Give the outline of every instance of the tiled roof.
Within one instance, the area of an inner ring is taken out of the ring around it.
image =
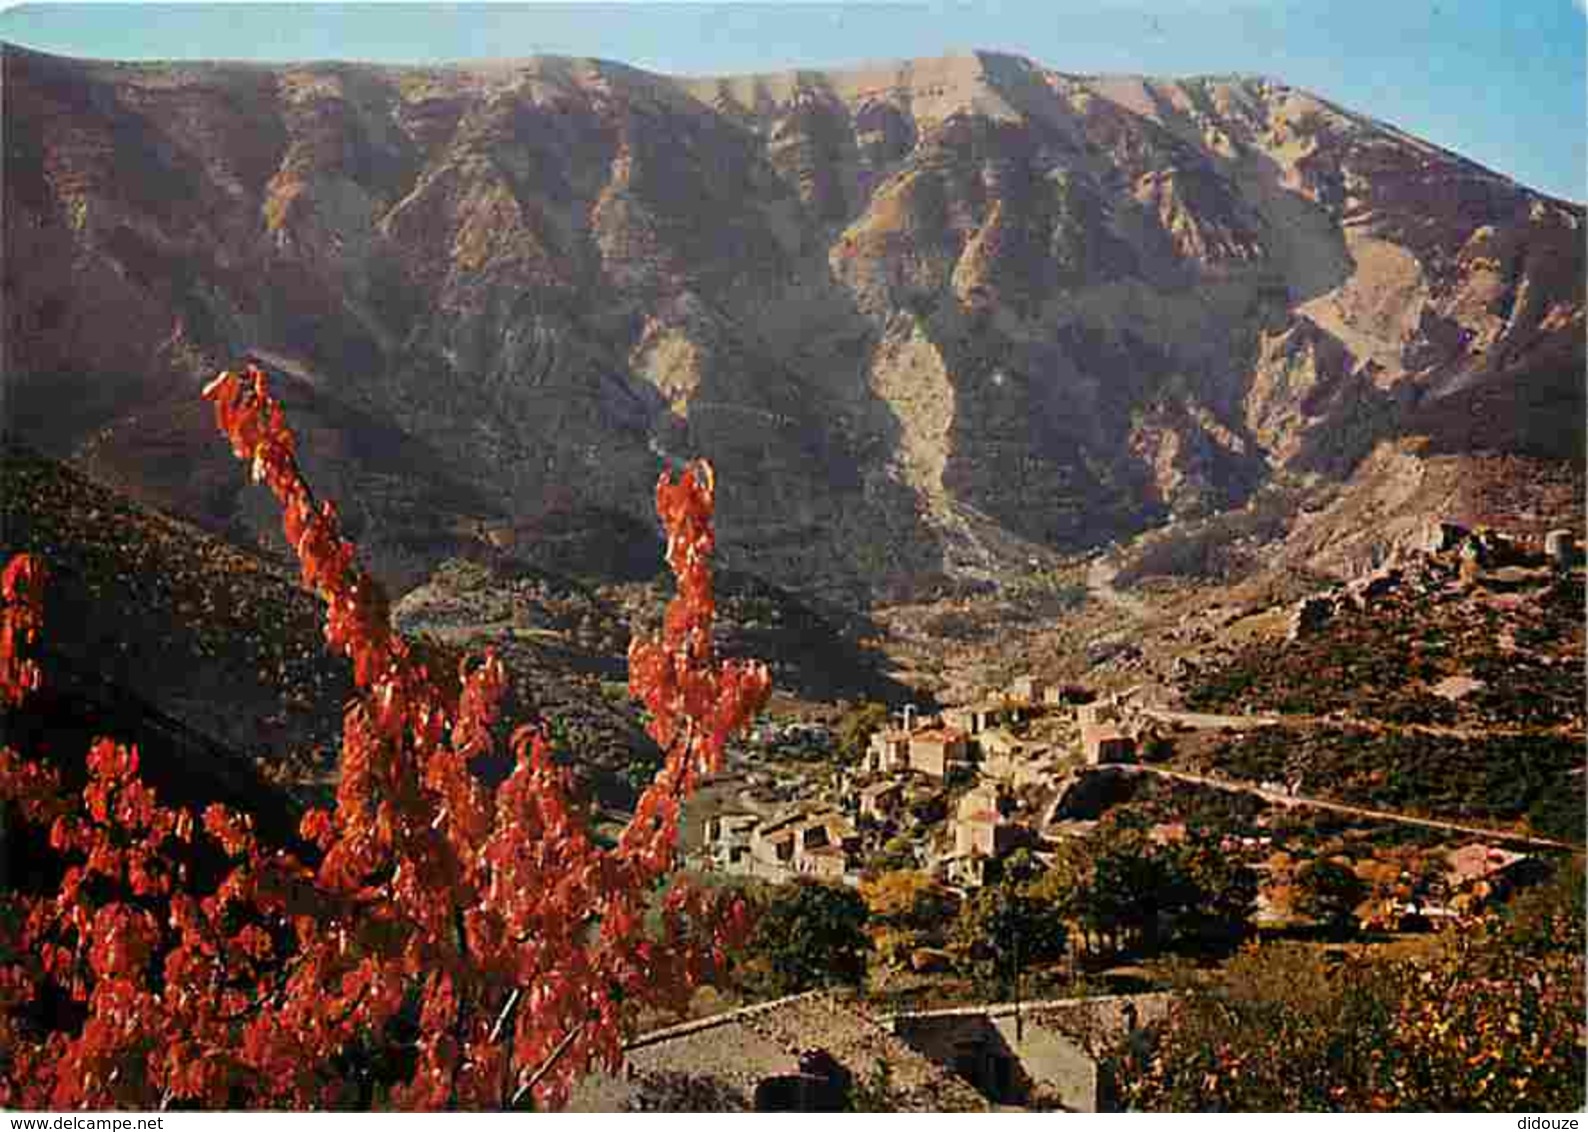
[[[941,742],[946,743],[964,740],[966,736],[964,732],[951,728],[936,728],[916,732],[911,736],[912,740],[922,740],[930,742]]]
[[[803,824],[811,820],[816,816],[811,810],[796,810],[785,814],[761,826],[762,833],[766,834]]]
[[[1501,871],[1523,859],[1524,855],[1499,848],[1480,844],[1470,844],[1449,852],[1446,859],[1451,873],[1463,881],[1480,879]]]

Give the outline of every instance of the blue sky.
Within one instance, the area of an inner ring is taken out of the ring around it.
[[[1067,72],[1123,71],[1170,75],[1251,71],[1274,75],[1446,146],[1546,192],[1588,200],[1588,90],[1585,66],[1588,26],[1581,0],[984,0],[973,3],[831,3],[786,1],[704,4],[567,2],[552,4],[27,4],[0,9],[0,39],[62,54],[109,58],[356,59],[391,62],[424,62],[553,53],[596,56],[672,73],[717,73],[936,55],[978,48],[1014,52]]]

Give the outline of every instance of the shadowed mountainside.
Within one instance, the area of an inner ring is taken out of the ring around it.
[[[33,709],[12,722],[8,740],[22,749],[47,749],[60,766],[77,767],[92,740],[104,734],[138,744],[162,795],[187,802],[223,799],[255,805],[264,778],[287,787],[301,800],[320,797],[331,782],[345,705],[354,692],[348,662],[327,652],[321,600],[298,587],[296,568],[268,554],[250,552],[94,483],[66,466],[17,446],[0,447],[0,563],[22,550],[39,555],[49,569],[42,651],[46,684]],[[631,766],[660,758],[626,689],[626,653],[633,628],[655,629],[672,588],[671,575],[592,589],[565,577],[536,571],[486,548],[471,560],[451,559],[395,605],[395,624],[428,651],[434,672],[454,672],[463,654],[494,645],[511,673],[503,720],[545,719],[595,796],[618,807],[632,802]],[[765,657],[781,689],[812,698],[871,697],[894,702],[905,693],[886,676],[882,658],[857,642],[877,630],[862,618],[835,623],[779,589],[745,576],[721,577],[720,643],[728,654]],[[506,770],[505,725],[502,748],[481,771],[491,775]]]

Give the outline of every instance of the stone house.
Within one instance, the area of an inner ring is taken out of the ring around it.
[[[974,736],[979,732],[975,722],[975,709],[968,705],[945,708],[940,713],[939,718],[942,725],[956,728]]]
[[[1135,740],[1128,734],[1116,726],[1109,724],[1082,725],[1081,732],[1084,758],[1088,765],[1100,765],[1110,763],[1129,763],[1135,761]]]
[[[798,828],[805,815],[796,812],[757,826],[751,833],[752,873],[770,879],[782,879],[794,872],[797,846]]]
[[[978,852],[961,853],[953,851],[938,860],[937,869],[944,883],[954,888],[967,890],[984,887],[991,880],[991,869],[994,859]]]
[[[751,866],[751,845],[754,834],[761,821],[758,815],[747,813],[725,813],[711,817],[706,824],[705,847],[709,867],[716,871],[732,873],[748,873]]]
[[[1087,702],[1091,697],[1091,693],[1083,687],[1059,684],[1045,687],[1042,696],[1042,702],[1048,706],[1062,706]]]
[[[1452,521],[1445,520],[1432,523],[1423,538],[1423,549],[1430,553],[1444,553],[1457,549],[1467,538],[1470,533],[1466,527]]]
[[[627,1043],[621,1072],[592,1074],[577,1086],[567,1108],[574,1112],[661,1111],[671,1107],[664,1102],[680,1095],[679,1085],[686,1082],[709,1100],[711,1111],[834,1111],[847,1102],[843,1085],[876,1080],[886,1070],[890,1103],[902,1111],[987,1111],[988,1102],[973,1086],[893,1034],[851,997],[830,991],[813,991],[650,1032]]]
[[[851,855],[843,846],[836,844],[822,844],[804,849],[799,855],[797,867],[800,875],[832,883],[841,883],[850,871]]]
[[[1117,722],[1121,719],[1123,713],[1117,704],[1110,698],[1077,705],[1075,718],[1082,727]]]
[[[892,773],[910,769],[911,732],[895,728],[885,728],[873,734],[867,752],[866,769],[873,773]]]
[[[950,728],[942,727],[913,733],[909,738],[909,768],[934,778],[942,779],[958,766],[966,762],[968,757],[968,743],[966,733]]]
[[[1046,681],[1034,675],[1027,674],[1016,678],[1009,687],[1009,694],[1011,698],[1029,704],[1037,704],[1042,703],[1048,686]]]
[[[749,874],[771,880],[786,880],[798,875],[836,881],[843,880],[856,860],[861,847],[858,832],[841,814],[831,810],[813,811],[800,810],[754,828],[750,832]]]
[[[976,736],[1001,725],[1017,715],[1004,704],[994,702],[984,702],[946,709],[939,716],[944,727],[964,732],[969,736]]]
[[[1568,570],[1578,563],[1579,556],[1574,533],[1568,529],[1552,529],[1545,535],[1544,552],[1551,566],[1559,570]]]
[[[868,785],[858,792],[859,812],[862,816],[880,819],[891,817],[901,809],[904,801],[904,784],[896,779],[890,779]]]
[[[860,851],[860,839],[857,831],[843,816],[833,811],[809,816],[798,828],[798,838],[795,851],[795,869],[800,874],[833,881],[841,881]]]
[[[955,855],[979,854],[985,857],[1000,858],[1020,841],[1020,828],[1006,817],[1008,800],[1003,791],[993,784],[984,783],[973,788],[959,799],[952,825]]]
[[[1034,842],[1032,831],[1011,816],[1012,799],[1001,784],[983,781],[960,797],[949,825],[953,846],[951,851],[939,860],[938,866],[944,880],[949,884],[964,888],[979,887],[987,883],[992,866],[1016,848]]]
[[[1049,743],[1020,739],[1004,728],[995,728],[977,737],[974,744],[979,749],[981,756],[979,771],[982,778],[995,780],[1011,787],[1045,784],[1051,777],[1054,752]]]

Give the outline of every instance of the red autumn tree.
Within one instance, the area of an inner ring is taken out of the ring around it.
[[[637,1004],[679,1003],[744,931],[742,904],[668,880],[678,862],[678,809],[701,771],[719,767],[726,741],[765,703],[771,683],[764,665],[718,659],[713,643],[713,472],[703,461],[659,480],[656,497],[678,586],[659,637],[631,644],[630,691],[646,705],[665,761],[614,848],[594,842],[538,724],[511,732],[516,769],[492,792],[468,768],[490,746],[506,676],[490,650],[451,673],[433,672],[389,624],[387,600],[341,533],[334,504],[316,500],[296,464],[294,438],[259,369],[223,373],[204,390],[235,453],[276,496],[305,584],[325,601],[327,645],[351,660],[358,695],[346,710],[335,808],[305,815],[300,850],[262,844],[248,817],[213,805],[201,817],[164,807],[138,776],[138,751],[101,738],[90,751],[81,795],[67,795],[55,769],[0,751],[0,801],[47,834],[65,869],[57,892],[8,896],[0,921],[0,1105],[19,1108],[328,1107],[379,1105],[423,1109],[560,1105],[586,1068],[619,1065],[625,1024]],[[40,629],[42,567],[25,555],[6,571],[0,641],[0,696],[15,706],[40,679],[21,649]]]

